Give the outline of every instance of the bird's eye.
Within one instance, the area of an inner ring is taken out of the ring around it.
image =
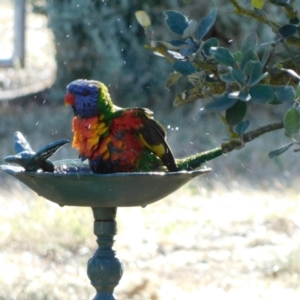
[[[86,91],[83,92],[83,96],[86,96],[90,95],[90,92],[86,90]]]

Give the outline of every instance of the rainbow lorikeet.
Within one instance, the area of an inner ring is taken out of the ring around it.
[[[76,80],[67,85],[67,92],[65,98],[65,103],[72,106],[74,113],[73,123],[72,125],[74,134],[72,146],[79,151],[79,155],[82,160],[88,159],[92,171],[98,173],[130,172],[139,171],[149,171],[157,169],[164,165],[170,172],[179,170],[171,150],[166,141],[166,132],[162,125],[153,119],[153,112],[146,108],[121,108],[114,105],[112,101],[107,87],[102,83],[98,81],[88,80]]]

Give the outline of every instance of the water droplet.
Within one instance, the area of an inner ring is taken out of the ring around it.
[[[38,120],[35,125],[36,127],[39,123],[39,122]]]
[[[169,129],[172,127],[169,125],[166,127]]]
[[[66,35],[67,39],[69,36],[70,35]]]

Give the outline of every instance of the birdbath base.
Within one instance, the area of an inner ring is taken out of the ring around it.
[[[123,263],[116,257],[116,253],[112,248],[114,241],[114,237],[117,232],[117,225],[115,220],[117,208],[105,208],[95,207],[92,208],[94,216],[94,233],[97,237],[98,248],[92,258],[89,259],[88,264],[87,272],[92,285],[96,288],[97,293],[93,300],[111,300],[116,299],[113,294],[114,289],[118,284],[123,274]]]
[[[64,160],[52,162],[48,159],[55,151],[68,142],[64,139],[47,145],[34,152],[22,134],[16,131],[15,136],[15,147],[16,155],[7,156],[4,160],[8,163],[16,163],[21,166],[1,165],[0,169],[16,178],[43,197],[62,206],[88,206],[92,208],[94,216],[94,233],[97,237],[98,248],[93,256],[88,262],[87,272],[89,278],[97,293],[93,300],[111,300],[116,299],[113,294],[115,288],[118,284],[123,274],[123,265],[117,257],[115,252],[112,248],[114,241],[114,237],[117,231],[116,216],[117,207],[146,206],[167,196],[197,176],[210,172],[210,169],[199,169],[191,171],[165,172],[146,172],[99,174],[92,173],[89,165],[79,160]]]

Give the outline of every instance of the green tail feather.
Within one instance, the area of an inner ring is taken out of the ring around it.
[[[205,163],[222,155],[223,153],[222,148],[218,147],[211,150],[204,152],[199,153],[185,158],[175,159],[178,166],[178,171],[182,171],[185,170],[190,171],[201,167],[201,165]],[[152,153],[145,152],[142,153],[141,162],[137,171],[147,172],[152,171],[167,171],[167,169],[162,163],[160,159]]]
[[[211,150],[194,155],[184,158],[180,159],[176,159],[179,171],[184,170],[192,170],[198,168],[204,163],[211,160],[216,158],[222,155],[223,153],[222,148],[218,147]]]

